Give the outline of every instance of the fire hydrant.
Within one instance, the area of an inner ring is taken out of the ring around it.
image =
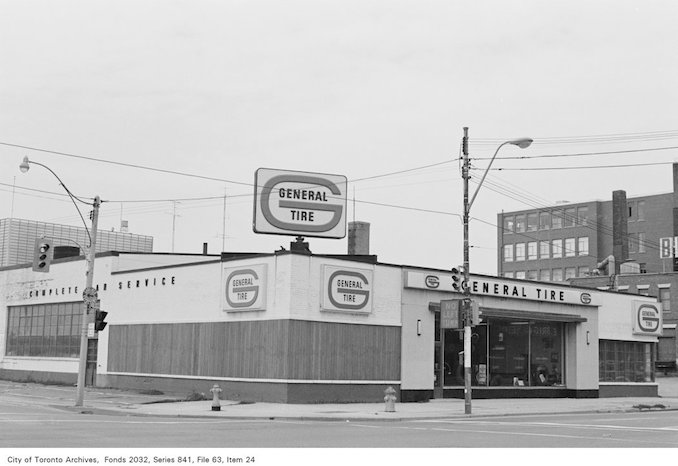
[[[214,385],[210,390],[211,393],[212,391],[213,397],[211,410],[214,411],[220,411],[221,408],[220,403],[219,394],[223,391],[219,386],[218,384],[214,384]]]
[[[389,387],[384,391],[385,395],[384,399],[385,403],[385,412],[395,412],[395,404],[396,398],[395,394],[396,392],[393,387]]]

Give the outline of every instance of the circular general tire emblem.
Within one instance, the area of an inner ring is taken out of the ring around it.
[[[638,312],[638,324],[640,329],[645,332],[656,332],[659,328],[660,321],[660,317],[659,310],[654,306],[650,304],[644,304],[639,307]]]
[[[580,299],[583,304],[589,304],[592,302],[592,298],[590,294],[588,293],[583,293],[580,295]]]
[[[440,284],[438,277],[433,275],[427,275],[425,279],[425,283],[428,288],[438,288]]]

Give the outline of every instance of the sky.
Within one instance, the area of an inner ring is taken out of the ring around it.
[[[77,197],[102,199],[100,229],[119,231],[121,220],[128,220],[130,232],[154,236],[154,252],[200,253],[206,241],[209,251],[272,252],[295,238],[253,232],[253,178],[258,167],[343,175],[349,179],[347,219],[370,222],[370,250],[381,262],[447,269],[462,263],[462,181],[459,161],[463,127],[468,127],[473,193],[492,155],[504,141],[520,137],[535,139],[529,148],[502,146],[470,212],[471,271],[496,274],[497,213],[569,201],[610,200],[614,190],[624,189],[629,197],[672,191],[671,162],[678,161],[678,32],[677,1],[462,1],[444,0],[204,1],[0,1],[0,215],[81,226],[79,214],[54,176],[37,165],[24,175],[17,169],[24,156],[50,167]],[[313,253],[346,253],[347,239],[306,238]],[[90,206],[80,205],[86,220]]]

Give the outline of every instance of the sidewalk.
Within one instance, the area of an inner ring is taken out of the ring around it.
[[[19,383],[0,381],[0,396],[26,404],[38,404],[74,412],[91,413],[112,413],[129,416],[201,417],[217,419],[281,419],[349,421],[366,420],[415,420],[449,418],[466,418],[464,399],[438,399],[420,403],[395,403],[395,412],[386,412],[384,403],[311,404],[249,403],[221,400],[219,411],[212,411],[212,400],[185,401],[185,395],[147,394],[125,390],[97,388],[86,388],[84,407],[74,407],[75,387]],[[596,412],[625,412],[678,410],[678,392],[673,389],[662,391],[660,387],[660,397],[645,398],[641,397],[581,399],[562,398],[546,399],[489,399],[472,401],[472,417],[541,414],[554,414]]]
[[[363,420],[390,420],[456,418],[466,418],[464,399],[445,399],[419,403],[395,403],[395,412],[385,412],[385,403],[320,404],[291,404],[261,403],[241,404],[236,402],[222,401],[220,411],[211,411],[212,401],[133,404],[108,408],[132,415],[156,415],[182,417],[201,417],[239,419]],[[472,417],[536,414],[573,413],[584,412],[625,412],[645,410],[678,410],[678,398],[608,398],[604,399],[508,399],[472,400]]]

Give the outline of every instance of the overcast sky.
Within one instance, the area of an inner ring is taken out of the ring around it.
[[[350,181],[348,218],[371,223],[371,252],[384,262],[445,268],[462,263],[462,182],[458,162],[463,126],[468,126],[473,166],[483,169],[499,144],[508,139],[529,136],[536,141],[529,149],[503,146],[493,167],[515,170],[491,171],[471,211],[471,270],[478,273],[496,274],[496,213],[564,201],[610,200],[613,189],[625,189],[628,197],[672,191],[671,164],[566,170],[562,168],[678,161],[678,138],[678,1],[356,1],[0,1],[0,216],[83,225],[55,178],[37,165],[24,175],[17,168],[24,156],[51,167],[75,194],[85,197],[102,196],[101,228],[119,230],[121,218],[128,221],[131,232],[154,236],[156,252],[200,252],[205,241],[210,250],[271,252],[294,239],[252,232],[254,170],[264,167],[346,175]],[[346,253],[346,240],[308,238],[314,253]],[[500,160],[504,157],[592,153],[619,152],[607,155]]]

